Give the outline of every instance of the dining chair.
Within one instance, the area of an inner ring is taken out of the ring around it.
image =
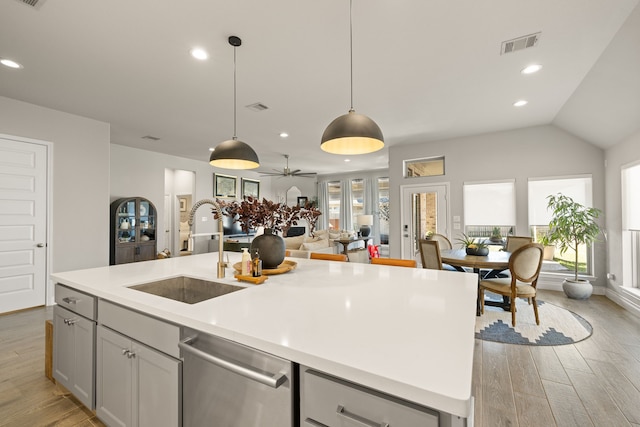
[[[431,239],[432,240],[420,239],[419,242],[419,248],[421,259],[422,264],[422,268],[433,269],[439,270],[443,268],[440,252],[440,245],[438,241]]]
[[[507,236],[505,248],[506,252],[513,252],[519,248],[523,246],[533,242],[532,237],[528,236]]]
[[[510,309],[512,316],[512,326],[516,326],[516,298],[520,297],[523,298],[531,299],[537,325],[540,325],[536,300],[536,291],[538,278],[542,264],[543,256],[543,246],[536,243],[530,243],[517,249],[510,255],[509,262],[509,270],[512,277],[504,278],[484,279],[480,281],[479,288],[479,296],[481,308],[481,313],[484,313],[484,294],[485,290],[504,296],[510,297]]]
[[[441,234],[436,233],[432,234],[429,240],[435,241],[438,243],[440,251],[453,249],[453,246],[450,240],[446,236]],[[442,264],[440,269],[452,271],[459,271],[459,270],[450,265],[446,264]]]
[[[337,261],[346,262],[348,259],[347,255],[343,254],[333,254],[325,253],[311,252],[309,257],[310,259],[321,260],[326,260]]]
[[[451,250],[453,247],[451,241],[445,236],[441,234],[431,234],[430,240],[432,240],[438,242],[440,251],[441,250]]]
[[[394,266],[407,267],[416,268],[418,263],[414,260],[403,259],[391,258],[371,258],[371,264],[385,265]]]

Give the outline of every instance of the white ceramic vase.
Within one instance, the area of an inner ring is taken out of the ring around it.
[[[571,279],[565,279],[562,285],[563,290],[568,297],[572,299],[586,299],[590,297],[592,293],[593,289],[592,285],[589,281],[585,280],[580,280],[576,281]]]

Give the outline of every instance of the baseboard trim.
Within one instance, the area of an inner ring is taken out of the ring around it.
[[[606,289],[606,297],[613,301],[631,313],[640,318],[640,304],[621,292],[618,292],[611,289]]]

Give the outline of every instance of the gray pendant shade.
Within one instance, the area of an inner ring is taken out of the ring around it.
[[[229,44],[234,47],[234,105],[233,136],[231,140],[227,140],[217,145],[212,153],[211,152],[209,163],[213,166],[226,169],[254,169],[260,166],[258,157],[255,151],[246,143],[238,140],[236,134],[237,113],[236,98],[236,48],[241,46],[242,42],[240,38],[236,36],[230,36],[228,39]]]
[[[350,89],[351,107],[348,113],[337,118],[331,122],[324,132],[321,141],[321,150],[334,154],[351,155],[365,154],[381,150],[384,146],[384,140],[382,132],[378,125],[371,119],[364,115],[355,113],[353,106],[353,49],[352,0],[349,1],[350,59]]]
[[[234,139],[224,141],[216,146],[214,151],[210,154],[210,164],[216,167],[228,169],[253,169],[259,167],[259,160],[255,151],[247,144],[234,138]]]
[[[384,147],[384,140],[382,132],[378,125],[371,119],[364,115],[356,113],[353,109],[346,114],[341,116],[332,121],[326,129],[323,134],[321,142],[321,150],[335,154],[351,155],[371,153],[379,150]]]

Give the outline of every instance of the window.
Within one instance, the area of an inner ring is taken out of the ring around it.
[[[380,244],[388,244],[389,232],[389,177],[377,178],[378,196],[379,226],[380,234]]]
[[[364,207],[364,179],[352,179],[351,182],[352,208],[352,224],[355,231],[359,230],[357,219],[359,215],[365,214]]]
[[[426,158],[409,160],[404,160],[404,177],[416,177],[437,176],[444,175],[444,157],[434,157],[430,158]]]
[[[622,207],[623,249],[623,281],[625,285],[636,288],[640,288],[640,197],[637,190],[640,186],[640,164],[636,164],[622,168]]]
[[[334,230],[340,230],[340,214],[341,192],[341,186],[340,182],[329,182],[327,186],[328,191],[329,217],[329,227]]]
[[[560,193],[571,198],[575,201],[588,207],[592,207],[592,176],[575,176],[541,179],[529,179],[528,186],[528,213],[530,232],[536,242],[541,242],[548,231],[548,225],[551,219],[551,212],[547,210],[548,196]],[[545,257],[541,271],[557,273],[568,273],[574,270],[575,252],[568,250],[562,255],[552,246],[547,246],[545,250]],[[581,245],[578,250],[578,272],[584,274],[592,274],[592,266],[593,260],[592,251],[585,245]]]
[[[498,230],[501,236],[506,236],[514,232],[516,220],[515,197],[515,180],[480,183],[464,183],[463,190],[465,233],[471,237],[489,238],[496,233],[493,232]]]

